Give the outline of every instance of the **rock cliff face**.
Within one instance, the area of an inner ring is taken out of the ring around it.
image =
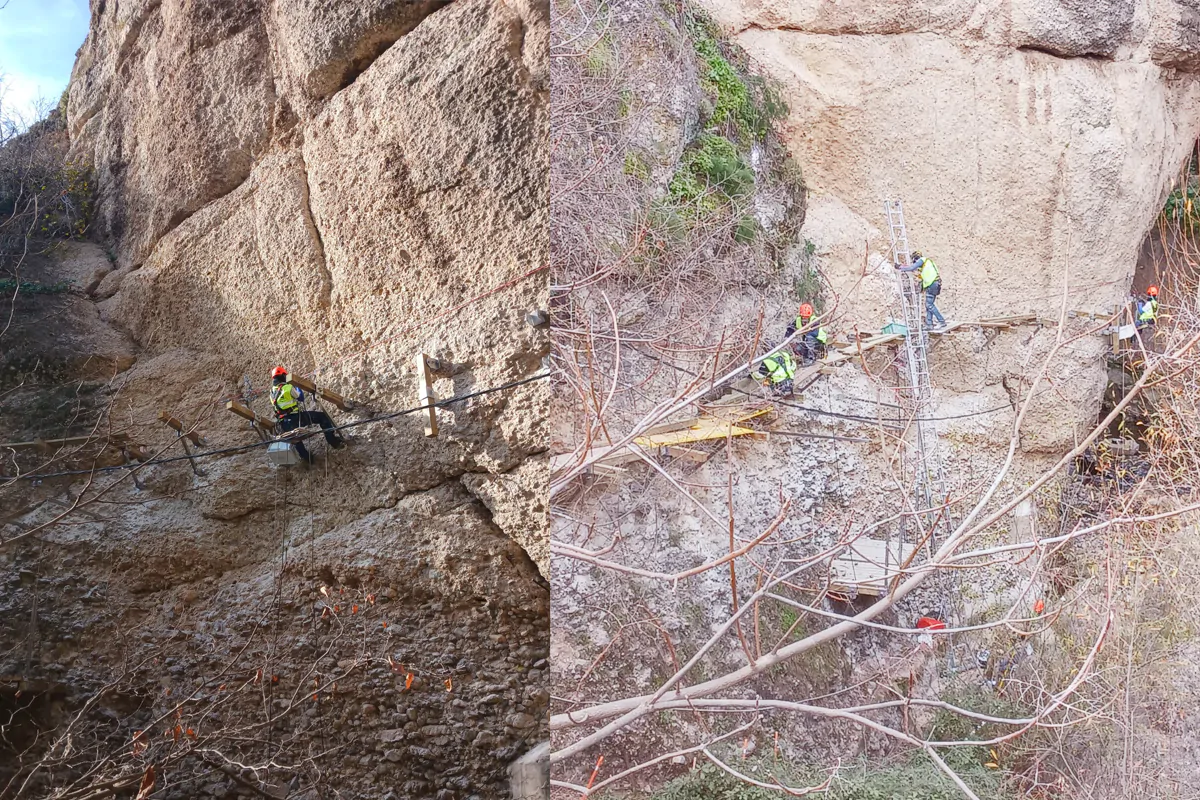
[[[548,595],[545,582],[545,393],[540,381],[462,401],[439,411],[441,434],[426,439],[416,415],[369,423],[372,417],[418,405],[413,359],[421,351],[435,358],[434,387],[439,399],[491,389],[538,373],[547,335],[525,323],[526,313],[545,306],[547,80],[548,5],[537,1],[270,3],[223,0],[93,0],[91,31],[78,55],[66,109],[73,156],[96,168],[99,240],[43,266],[49,281],[88,263],[88,295],[63,306],[89,334],[55,342],[65,364],[102,361],[109,384],[96,388],[92,411],[158,453],[183,454],[156,418],[164,409],[204,431],[206,451],[255,444],[257,437],[221,401],[243,393],[243,374],[261,391],[270,366],[284,363],[357,401],[349,449],[319,455],[313,470],[272,468],[260,448],[205,457],[194,474],[186,461],[145,466],[136,483],[120,472],[99,476],[113,485],[80,525],[52,525],[3,548],[4,570],[29,591],[5,592],[6,644],[25,643],[0,671],[69,687],[64,714],[109,680],[121,681],[122,705],[98,703],[87,735],[124,744],[179,697],[200,692],[212,734],[253,726],[272,745],[241,756],[287,763],[295,795],[359,797],[507,797],[509,764],[545,736]],[[55,519],[64,496],[92,495],[69,477],[5,487],[5,540]],[[190,762],[171,777],[168,797],[227,796],[273,786],[263,775],[205,773]],[[212,676],[258,671],[279,677],[266,700],[219,703]],[[35,398],[2,423],[6,436],[38,436]],[[65,767],[54,782],[78,777]]]
[[[840,326],[875,327],[887,314],[896,283],[883,259],[888,247],[881,202],[886,196],[904,199],[911,243],[936,259],[945,276],[942,308],[953,321],[1031,311],[1056,318],[1066,290],[1069,309],[1101,310],[1124,300],[1141,243],[1200,127],[1200,38],[1197,34],[1200,6],[1169,0],[1078,2],[1074,0],[954,0],[909,2],[731,2],[708,0],[705,5],[768,74],[782,82],[791,110],[785,135],[811,190],[806,231],[825,260],[827,276],[842,298]],[[1079,342],[1079,361],[1089,367],[1065,382],[1079,412],[1048,403],[1028,443],[1053,451],[1094,418],[1103,382],[1098,338]],[[985,408],[1005,399],[997,378],[973,404]]]

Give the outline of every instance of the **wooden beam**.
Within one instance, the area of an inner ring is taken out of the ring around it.
[[[252,422],[260,429],[269,434],[273,433],[275,425],[274,421],[256,414],[253,410],[241,403],[235,400],[228,400],[225,406],[226,410],[230,411]]]
[[[158,416],[159,420],[178,432],[192,442],[195,446],[199,447],[205,444],[204,438],[197,432],[193,431],[189,432],[185,432],[184,425],[181,421],[162,410]]]
[[[415,364],[418,383],[419,406],[430,406],[426,410],[427,415],[424,429],[426,437],[436,437],[438,433],[438,425],[436,415],[436,409],[430,405],[436,401],[432,386],[432,382],[427,355],[423,353],[418,353],[415,360]]]
[[[127,445],[123,448],[130,457],[140,462],[144,462],[150,460],[150,453],[140,445],[132,444],[131,445]]]
[[[678,446],[668,446],[664,448],[666,455],[677,458],[684,458],[699,463],[704,463],[709,459],[710,454],[706,452]]]
[[[640,435],[643,436],[652,436],[658,434],[674,432],[692,427],[696,422],[695,418],[663,424],[649,428]]]
[[[338,393],[318,386],[313,382],[299,375],[288,373],[285,379],[290,383],[331,403],[343,411],[353,410],[354,403]]]

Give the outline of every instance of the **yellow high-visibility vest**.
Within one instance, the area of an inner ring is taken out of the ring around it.
[[[1158,304],[1157,298],[1152,297],[1141,304],[1141,308],[1138,319],[1142,322],[1152,322],[1156,320]]]
[[[922,289],[926,289],[936,281],[939,277],[939,272],[936,266],[932,260],[924,257],[920,273]]]
[[[287,414],[294,410],[298,407],[298,400],[295,393],[294,388],[291,383],[285,383],[278,386],[272,387],[271,392],[272,403],[277,411],[281,414]]]
[[[776,384],[794,378],[795,368],[795,363],[790,354],[785,351],[782,351],[764,359],[763,364],[769,371],[768,377],[772,384]]]
[[[817,341],[824,344],[828,342],[828,334],[825,328],[822,326],[817,328],[816,335]],[[795,325],[796,330],[802,329],[808,322],[797,315]]]

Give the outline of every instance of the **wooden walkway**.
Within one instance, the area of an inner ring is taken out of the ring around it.
[[[660,425],[650,429],[633,441],[641,450],[660,455],[686,458],[701,463],[709,458],[706,452],[688,448],[683,445],[735,436],[767,437],[767,432],[747,428],[740,424],[770,412],[773,406],[768,399],[758,403],[742,403],[707,408],[700,417]],[[793,381],[797,391],[843,364],[861,358],[864,354],[881,347],[902,342],[905,332],[881,331],[859,331],[854,342],[835,341],[825,357],[797,370]],[[587,471],[596,474],[618,475],[627,471],[622,465],[642,460],[640,456],[627,446],[615,449],[607,446],[594,447],[582,456],[568,453],[551,457],[551,472],[556,473],[568,470],[584,459],[603,454]],[[933,336],[940,337],[975,328],[1004,330],[1020,325],[1048,323],[1034,314],[1024,314],[950,323],[944,329],[928,332]]]

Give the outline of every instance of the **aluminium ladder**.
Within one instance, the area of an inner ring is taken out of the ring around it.
[[[917,508],[932,509],[947,502],[943,465],[939,450],[939,440],[935,424],[927,419],[926,412],[932,398],[928,353],[929,334],[925,327],[923,299],[919,284],[907,275],[897,272],[900,283],[900,305],[906,332],[904,340],[903,367],[900,371],[902,393],[907,401],[906,409],[914,420],[914,447],[911,452],[914,481],[913,501]],[[891,242],[891,257],[894,265],[909,265],[912,261],[901,200],[884,200]],[[928,544],[931,552],[939,538],[937,527],[948,534],[951,528],[948,508],[924,514],[924,532],[930,532]]]

